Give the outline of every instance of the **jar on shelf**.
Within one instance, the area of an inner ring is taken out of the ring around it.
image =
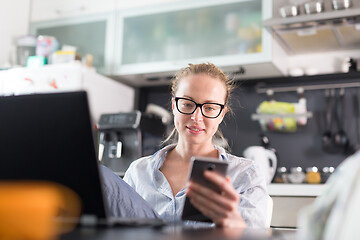
[[[317,184],[321,183],[321,176],[320,172],[319,172],[317,167],[314,166],[306,169],[306,177],[305,179],[307,183],[312,184]]]
[[[287,168],[285,167],[281,167],[277,168],[277,170],[274,180],[275,183],[287,183],[289,182],[287,176],[288,172],[287,174]]]
[[[305,178],[305,174],[302,169],[301,167],[294,167],[290,169],[290,173],[288,174],[288,178],[289,182],[297,184],[299,184],[303,183]]]

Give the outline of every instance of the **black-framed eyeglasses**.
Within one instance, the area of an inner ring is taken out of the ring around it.
[[[225,105],[217,103],[207,103],[199,104],[194,101],[190,99],[179,97],[175,97],[175,100],[177,109],[180,113],[189,115],[194,113],[198,107],[201,109],[201,112],[204,117],[209,118],[217,118],[220,114],[224,108]]]

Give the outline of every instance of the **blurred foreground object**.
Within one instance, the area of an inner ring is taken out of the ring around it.
[[[61,185],[55,183],[36,181],[1,181],[0,186],[0,239],[21,239],[30,240],[35,239],[39,240],[46,239],[56,239],[58,235],[71,230],[76,226],[81,209],[81,204],[80,199],[76,193],[69,189]]]
[[[329,240],[343,239],[341,240],[360,239],[360,231],[358,219],[360,214],[360,150],[358,152],[346,159],[335,171],[330,177],[326,184],[326,189],[321,197],[317,198],[313,204],[303,209],[300,213],[298,221],[300,231],[297,239],[316,240],[324,239]]]

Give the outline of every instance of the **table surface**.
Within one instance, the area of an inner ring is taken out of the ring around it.
[[[150,240],[193,240],[208,240],[217,239],[228,240],[239,239],[244,240],[267,239],[271,240],[276,239],[286,240],[295,239],[296,230],[278,229],[254,229],[246,228],[248,229],[226,228],[185,228],[178,226],[168,226],[159,228],[143,227],[113,227],[109,228],[103,227],[99,228],[93,227],[84,227],[78,228],[69,233],[62,235],[60,239],[65,240],[107,240],[122,239],[141,240],[145,239]]]

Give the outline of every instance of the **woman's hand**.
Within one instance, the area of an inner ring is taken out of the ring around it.
[[[204,174],[205,178],[217,185],[220,189],[220,193],[196,183],[191,181],[189,185],[186,193],[189,198],[192,205],[200,211],[204,215],[210,218],[217,226],[226,227],[239,227],[243,228],[247,226],[246,225],[238,209],[240,200],[240,195],[236,191],[232,185],[229,176],[225,178],[214,172],[210,171],[205,171]]]

